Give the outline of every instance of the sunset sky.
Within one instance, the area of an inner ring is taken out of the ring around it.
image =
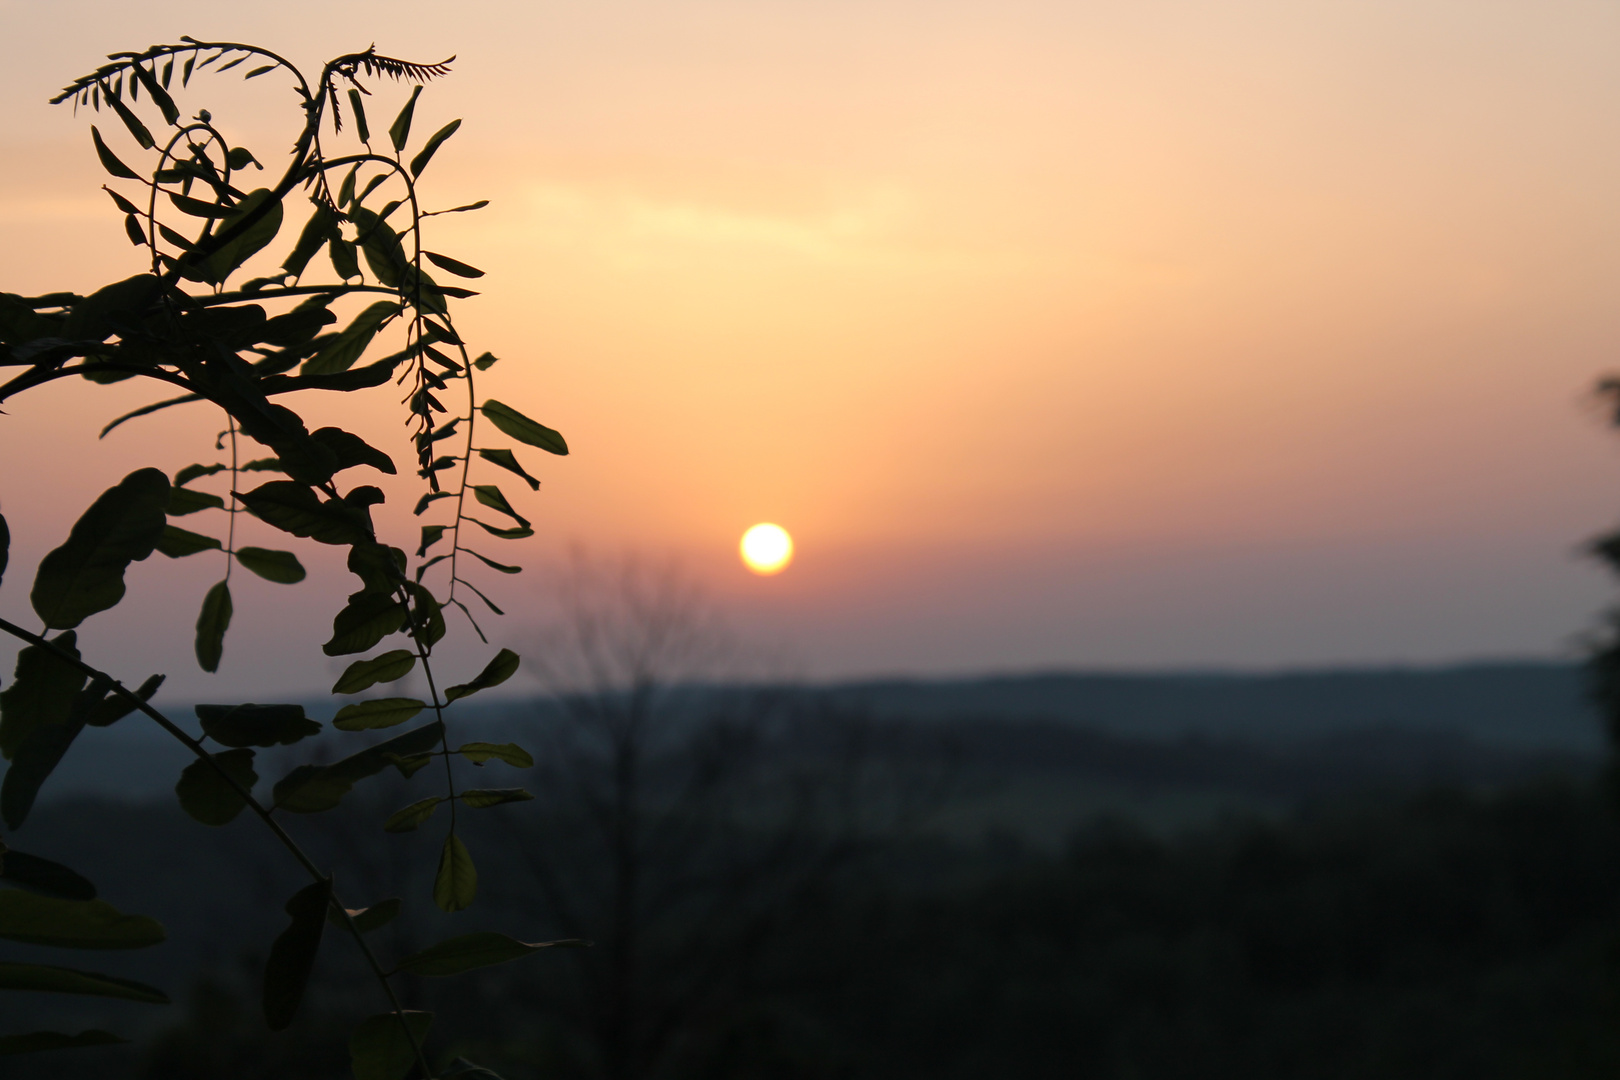
[[[258,5],[0,0],[0,291],[85,290],[143,268],[104,195],[85,117],[45,100],[108,53],[188,35],[265,44],[312,72],[329,56],[366,47],[425,62],[456,54],[453,76],[424,92],[417,130],[466,118],[424,178],[436,206],[490,198],[488,210],[438,219],[431,246],[489,271],[458,317],[465,335],[503,358],[486,387],[568,436],[569,459],[529,457],[545,487],[521,502],[542,536],[500,550],[530,569],[498,584],[512,609],[495,636],[523,652],[551,611],[546,580],[571,546],[680,562],[772,673],[813,678],[1066,668],[1279,667],[1573,654],[1610,588],[1578,547],[1620,515],[1620,447],[1590,393],[1595,379],[1620,365],[1620,6],[1600,2],[824,0]],[[85,640],[125,677],[170,670],[179,694],[319,691],[341,665],[319,654],[345,576],[331,549],[302,546],[312,580],[290,589],[244,580],[220,676],[195,671],[189,629],[216,568],[155,559],[134,569],[126,608],[91,621]],[[153,393],[61,385],[11,403],[0,421],[0,503],[17,538],[0,610],[27,623],[27,575],[92,497],[134,467],[211,460],[215,417],[176,411],[95,442],[101,423]],[[285,82],[195,81],[183,109],[207,108],[273,169],[297,119]],[[316,418],[350,424],[405,461],[386,389],[365,404],[310,402]],[[736,556],[743,529],[769,520],[793,534],[794,563],[774,577],[749,575]]]

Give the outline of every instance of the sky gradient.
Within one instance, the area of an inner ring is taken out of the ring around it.
[[[490,272],[458,317],[473,344],[504,357],[485,386],[566,434],[574,455],[542,462],[543,492],[522,502],[542,536],[503,551],[532,570],[500,585],[513,608],[497,635],[521,650],[550,611],[543,572],[572,546],[679,560],[773,671],[810,677],[1082,667],[1287,666],[1570,654],[1608,593],[1578,546],[1614,521],[1620,461],[1589,388],[1613,363],[1620,334],[1620,115],[1620,9],[1607,3],[1388,2],[702,2],[527,4],[388,5],[284,3],[255,16],[224,5],[0,2],[0,290],[84,289],[141,268],[103,194],[85,118],[44,100],[108,52],[182,35],[257,41],[305,66],[363,46],[425,62],[457,53],[454,75],[424,93],[417,130],[465,117],[425,178],[436,205],[491,198],[487,211],[444,219],[431,245]],[[189,670],[189,628],[210,576],[185,563],[137,567],[129,606],[92,631],[129,666],[174,671],[178,688],[230,687],[320,689],[335,665],[319,654],[342,569],[312,547],[310,583],[248,590],[217,679]],[[4,460],[38,459],[0,479],[19,567],[60,541],[77,510],[131,467],[208,460],[213,418],[175,413],[93,443],[103,419],[147,397],[77,387],[22,398],[0,422]],[[243,87],[203,81],[183,107],[207,106],[267,162],[290,137],[287,91],[265,78]],[[750,576],[736,560],[737,537],[757,521],[780,522],[798,545],[793,567],[773,579]],[[338,417],[404,458],[386,394]],[[26,582],[14,568],[0,610],[26,612]],[[115,645],[121,631],[144,624],[166,631]]]

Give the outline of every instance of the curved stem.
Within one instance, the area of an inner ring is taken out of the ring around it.
[[[41,636],[0,617],[0,631],[50,652],[58,659],[81,671],[92,679],[105,682],[111,691],[151,719],[213,769],[217,776],[227,784],[261,820],[306,872],[317,882],[328,879],[262,803],[216,760],[200,742],[120,682]],[[330,902],[343,917],[345,926],[361,951],[390,1004],[391,1011],[398,1017],[424,1078],[433,1075],[423,1051],[403,1014],[403,1009],[384,969],[345,907],[334,893]]]

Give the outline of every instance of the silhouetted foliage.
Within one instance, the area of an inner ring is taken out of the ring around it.
[[[355,1019],[343,1060],[360,1080],[469,1074],[471,1065],[436,1067],[424,1042],[432,1016],[402,1007],[400,984],[509,961],[561,942],[527,943],[488,930],[387,959],[366,938],[399,915],[401,899],[376,896],[352,909],[330,863],[316,863],[286,829],[285,816],[332,811],[362,782],[394,769],[407,779],[428,765],[441,790],[380,822],[391,832],[421,826],[442,806],[445,828],[428,894],[443,913],[468,909],[478,894],[478,871],[458,824],[463,813],[530,797],[522,788],[465,789],[464,768],[493,759],[521,768],[532,762],[521,748],[452,743],[447,708],[512,676],[520,661],[502,648],[479,673],[448,686],[431,659],[455,607],[483,639],[468,598],[501,612],[467,576],[475,565],[518,573],[474,549],[469,527],[507,541],[534,535],[530,523],[494,482],[473,482],[474,459],[538,485],[509,448],[487,446],[481,419],[513,441],[554,454],[568,453],[562,436],[498,399],[477,400],[473,381],[496,357],[473,354],[456,329],[450,304],[473,291],[434,280],[426,266],[469,280],[483,271],[423,246],[426,220],[485,204],[427,210],[418,180],[461,120],[413,139],[413,117],[425,81],[448,74],[449,61],[424,65],[364,51],[330,60],[313,82],[286,59],[253,44],[182,41],[118,54],[56,96],[124,129],[133,146],[118,149],[93,123],[89,133],[129,240],[147,253],[148,270],[86,294],[0,295],[0,366],[17,369],[0,388],[8,409],[28,390],[67,378],[93,384],[152,379],[172,395],[112,420],[103,431],[168,409],[204,404],[223,413],[213,459],[178,469],[138,468],[99,497],[37,568],[30,597],[42,634],[0,619],[0,629],[24,643],[12,682],[0,696],[0,752],[10,761],[0,793],[0,814],[10,830],[23,828],[48,777],[83,732],[142,712],[196,756],[175,784],[181,808],[200,824],[222,828],[249,810],[303,872],[264,948],[255,999],[264,1025],[281,1031],[300,1015],[328,928],[349,936],[371,974],[374,1005]],[[203,595],[192,648],[203,671],[218,671],[236,611],[230,584],[235,568],[287,586],[307,576],[298,554],[239,543],[244,512],[270,530],[343,550],[358,587],[334,618],[327,656],[357,656],[402,633],[406,646],[352,661],[332,692],[352,696],[420,670],[429,698],[374,697],[342,706],[331,722],[340,741],[429,713],[431,722],[297,766],[256,797],[266,751],[325,734],[299,704],[199,704],[197,738],[149,703],[163,676],[129,689],[78,650],[77,628],[122,601],[129,567],[152,556],[224,561],[220,578]],[[163,927],[94,899],[94,887],[67,867],[0,847],[0,937],[29,946],[130,950],[163,941]],[[349,470],[397,473],[392,456],[338,426],[312,430],[289,404],[308,391],[351,393],[399,387],[423,493],[415,514],[444,521],[423,525],[414,560],[376,533],[371,512],[386,496]],[[186,119],[178,105],[193,81],[230,73],[290,83],[298,101],[291,152],[277,174],[202,108]],[[0,962],[0,988],[165,1003],[164,991],[131,979],[20,959]],[[314,1069],[314,1059],[283,1050],[177,1056],[167,1069]],[[0,1055],[115,1044],[120,1037],[95,1030],[0,1035]],[[416,83],[377,146],[366,115],[364,77]],[[308,216],[277,266],[262,256],[300,205]],[[344,130],[339,93],[347,99],[353,139],[343,154],[327,151]],[[429,572],[445,577],[441,595],[424,581]],[[393,333],[402,347],[377,357]]]

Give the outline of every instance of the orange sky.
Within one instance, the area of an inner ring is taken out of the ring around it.
[[[422,61],[457,52],[456,74],[424,95],[418,130],[466,117],[427,178],[441,205],[490,197],[488,211],[445,219],[433,246],[490,271],[460,324],[504,359],[487,388],[564,431],[576,453],[543,463],[544,492],[527,502],[544,534],[518,558],[538,568],[570,544],[678,556],[784,671],[814,675],[1062,666],[1331,663],[1563,652],[1604,599],[1603,581],[1572,552],[1612,519],[1616,455],[1585,394],[1616,353],[1620,73],[1612,61],[1620,10],[1600,3],[805,2],[517,4],[414,5],[277,4],[269,16],[203,4],[0,3],[0,290],[83,288],[139,268],[103,195],[84,119],[42,102],[104,53],[182,34],[255,40],[307,64],[365,44]],[[67,394],[41,394],[0,420],[7,461],[48,433],[66,448],[0,489],[23,559],[59,541],[77,508],[136,463],[176,468],[207,450],[208,417],[166,419],[87,446],[104,413]],[[299,617],[324,630],[333,571],[312,584],[256,598],[266,618],[233,631],[223,674],[251,687],[273,679],[257,651],[309,666],[316,687],[330,662],[285,641]],[[267,161],[286,138],[285,92],[262,79],[242,90],[204,82],[195,95]],[[200,583],[187,566],[149,567],[133,594],[182,635],[181,660],[145,644],[128,661],[182,671]],[[782,523],[799,544],[795,566],[773,580],[748,577],[735,560],[736,537],[761,519]],[[521,644],[545,609],[533,574],[502,585],[518,601],[501,634]],[[387,400],[344,418],[387,440]],[[26,584],[13,570],[0,610],[26,610]],[[101,390],[110,416],[125,396]]]

